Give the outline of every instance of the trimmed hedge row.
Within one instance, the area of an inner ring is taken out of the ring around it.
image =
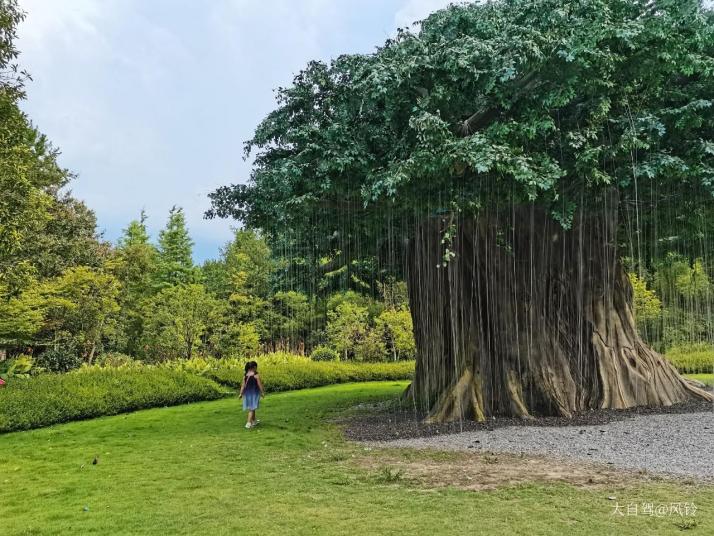
[[[143,365],[137,362],[117,368],[92,366],[67,374],[43,374],[25,379],[15,379],[6,387],[0,390],[0,433],[37,428],[59,423],[129,412],[137,410],[215,399],[228,395],[219,384],[239,389],[244,375],[243,362],[238,360],[195,360],[157,366]],[[414,362],[378,363],[360,364],[332,362],[313,362],[304,357],[278,354],[258,358],[260,373],[267,391],[274,392],[322,386],[336,383],[409,379],[414,371]]]
[[[307,361],[298,365],[289,363],[283,364],[278,363],[262,365],[259,360],[259,372],[266,391],[275,392],[316,387],[338,383],[376,381],[402,380],[411,378],[414,371],[414,361],[406,361],[386,363],[362,363],[358,364],[345,362],[317,362]],[[218,382],[239,389],[245,373],[241,368],[220,366],[207,372],[206,376]]]
[[[104,368],[85,373],[55,374],[45,374],[25,379],[18,379],[0,391],[0,432],[6,432],[36,428],[59,423],[122,413],[148,408],[166,406],[220,398],[225,394],[217,384],[203,377],[185,372],[154,368],[138,369],[120,369]]]
[[[677,368],[680,373],[696,374],[697,373],[710,373],[714,372],[714,347],[704,344],[697,344],[688,346],[671,348],[666,354],[667,359]]]

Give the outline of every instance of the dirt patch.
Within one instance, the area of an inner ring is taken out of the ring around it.
[[[641,473],[610,469],[606,466],[561,460],[554,460],[543,457],[497,453],[453,453],[447,456],[437,451],[406,451],[378,450],[369,455],[365,454],[352,460],[358,467],[369,472],[374,479],[383,483],[406,481],[428,489],[452,487],[476,491],[492,490],[500,487],[534,483],[566,483],[581,488],[609,488],[630,485],[636,481],[662,481],[662,478]]]

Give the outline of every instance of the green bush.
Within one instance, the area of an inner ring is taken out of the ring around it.
[[[21,354],[15,358],[3,361],[0,361],[0,377],[4,380],[8,380],[11,378],[19,379],[20,378],[29,378],[31,372],[34,372],[34,360],[28,355]]]
[[[671,348],[666,352],[666,356],[673,365],[677,368],[680,373],[688,373],[692,374],[701,373],[710,373],[714,371],[714,346],[706,343],[696,343],[698,344],[682,345]]]
[[[46,374],[9,382],[5,388],[0,390],[0,432],[31,429],[58,423],[116,414],[148,408],[181,404],[204,400],[218,399],[224,394],[218,385],[208,379],[189,373],[149,367],[141,369],[121,369],[89,367],[80,373],[56,374]]]
[[[0,433],[35,428],[59,423],[127,412],[154,407],[167,406],[218,398],[226,394],[216,382],[238,389],[243,379],[245,360],[234,359],[195,358],[191,360],[178,360],[155,365],[147,365],[135,360],[104,366],[99,364],[85,365],[71,373],[12,376],[6,387],[0,390]],[[258,357],[259,371],[267,391],[273,392],[307,388],[347,382],[398,380],[411,378],[414,368],[414,361],[362,364],[338,362],[315,362],[306,357],[285,353],[275,353]]]
[[[83,361],[76,348],[70,346],[66,347],[50,348],[41,353],[34,358],[34,365],[49,372],[67,372],[79,368]]]
[[[328,347],[324,346],[316,346],[310,355],[310,359],[314,361],[339,361],[339,354],[334,350]]]
[[[118,352],[108,352],[100,355],[95,361],[96,364],[105,367],[118,368],[129,367],[137,365],[141,365],[141,362],[126,354]]]
[[[258,371],[262,379],[266,391],[274,392],[316,387],[338,383],[372,381],[402,380],[411,378],[414,370],[414,361],[406,361],[387,363],[365,363],[359,364],[344,362],[316,362],[308,361],[297,366],[293,364],[279,364],[259,365]],[[219,367],[206,373],[208,377],[220,383],[236,388],[240,387],[244,373],[243,368]]]

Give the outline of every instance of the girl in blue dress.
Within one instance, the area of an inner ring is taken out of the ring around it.
[[[263,386],[257,371],[258,365],[256,361],[250,361],[245,366],[245,373],[240,392],[239,397],[243,399],[243,410],[248,412],[248,419],[245,427],[249,429],[257,425],[260,421],[256,419],[256,410],[259,406],[260,397],[264,397],[264,391]]]

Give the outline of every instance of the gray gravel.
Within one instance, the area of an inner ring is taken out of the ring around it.
[[[644,470],[648,472],[710,480],[714,479],[714,411],[696,413],[647,415],[636,416],[617,421],[589,426],[511,426],[489,430],[470,431],[445,435],[370,442],[376,446],[395,447],[430,448],[449,450],[484,451],[535,454],[605,463],[628,470]]]

